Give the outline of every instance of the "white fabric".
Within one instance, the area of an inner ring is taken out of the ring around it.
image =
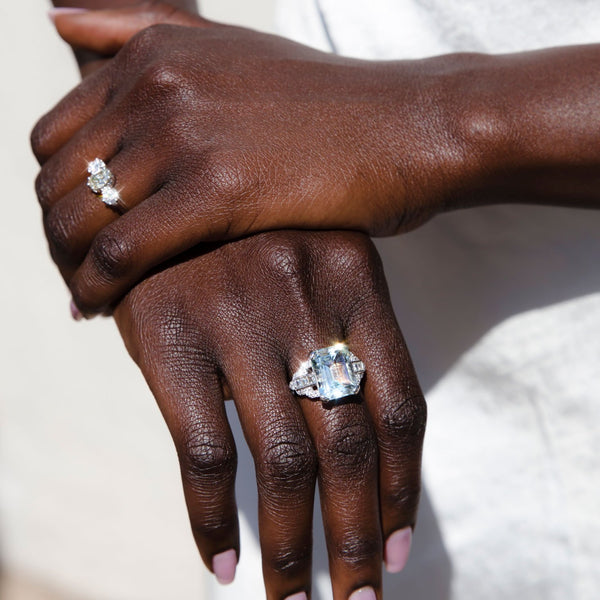
[[[596,600],[600,589],[600,432],[600,268],[600,213],[552,208],[499,206],[444,215],[410,235],[379,241],[398,318],[414,357],[431,408],[424,461],[425,489],[412,557],[404,574],[386,578],[386,599],[449,600],[525,598],[529,600]],[[280,0],[280,20],[283,34],[316,47],[365,58],[411,58],[456,51],[504,52],[600,40],[600,3],[591,1],[537,0],[370,0],[366,2],[343,0]],[[210,598],[263,598],[254,526],[252,539],[245,538],[239,582],[222,594],[212,589]],[[321,538],[315,553],[316,600],[331,599]]]

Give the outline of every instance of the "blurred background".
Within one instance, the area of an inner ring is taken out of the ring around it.
[[[177,461],[168,432],[140,373],[126,354],[113,322],[107,318],[76,324],[69,315],[69,296],[47,252],[33,186],[38,167],[29,148],[29,133],[36,120],[78,82],[78,72],[69,50],[56,34],[46,14],[50,4],[41,0],[0,3],[0,50],[3,57],[2,82],[0,86],[0,165],[3,217],[0,221],[0,252],[3,276],[0,285],[0,540],[0,597],[4,600],[157,600],[208,597],[203,593],[204,569],[192,542],[181,490]],[[273,30],[273,0],[202,0],[202,9],[207,17],[269,31]]]
[[[440,216],[413,235],[377,241],[387,266],[401,276],[390,281],[392,298],[431,407],[424,466],[425,488],[411,562],[402,577],[412,599],[449,598],[450,581],[456,598],[469,598],[473,589],[493,590],[478,597],[513,597],[503,586],[540,590],[540,595],[525,593],[526,598],[563,599],[576,597],[566,590],[586,587],[597,598],[597,562],[586,558],[599,555],[598,485],[590,474],[597,472],[598,427],[584,427],[598,421],[599,338],[594,333],[600,319],[599,214],[551,208],[495,206]],[[0,51],[4,61],[0,89],[0,168],[3,212],[0,222],[1,283],[0,292],[0,600],[211,600],[206,591],[212,579],[202,564],[190,535],[174,447],[152,396],[109,318],[80,323],[71,320],[68,294],[48,255],[33,185],[38,168],[29,148],[29,130],[79,79],[74,60],[45,14],[50,5],[43,0],[0,2]],[[596,25],[581,16],[571,30],[558,18],[551,36],[540,26],[540,37],[506,35],[498,0],[477,6],[478,14],[486,7],[498,24],[497,38],[480,32],[477,49],[486,48],[486,38],[532,47],[571,42],[570,31],[591,41],[598,40]],[[203,13],[209,18],[273,31],[275,0],[202,0]],[[260,557],[255,545],[244,543],[237,584],[260,572]],[[394,40],[420,42],[420,30],[403,21],[403,35],[393,29]],[[315,559],[319,589],[328,588],[325,555]],[[581,551],[580,573],[573,569],[564,541]],[[242,485],[254,485],[250,460],[238,469]],[[567,13],[586,4],[583,0],[561,7]],[[534,22],[515,12],[511,17],[517,24]],[[241,519],[242,535],[251,533],[253,524]],[[537,4],[521,3],[534,15]],[[549,432],[561,443],[551,448]],[[408,47],[396,55],[411,56]],[[361,3],[350,3],[359,14]]]

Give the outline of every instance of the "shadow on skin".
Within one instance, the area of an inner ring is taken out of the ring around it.
[[[600,291],[600,271],[597,267],[597,258],[600,254],[600,212],[528,206],[495,206],[443,215],[413,233],[393,238],[376,240],[382,255],[395,311],[417,369],[425,396],[463,354],[495,326],[513,315]],[[406,597],[415,600],[449,600],[451,596],[452,566],[425,483],[411,557],[402,575],[384,575],[386,598]],[[229,405],[229,416],[240,454],[237,487],[247,492],[238,495],[238,503],[258,539],[258,532],[254,468],[234,413],[235,409]],[[328,572],[327,556],[318,501],[315,512],[314,580]],[[315,587],[313,600],[327,600]]]
[[[392,590],[389,594],[390,598],[396,598],[399,583],[404,596],[413,600],[449,600],[452,568],[431,503],[425,490],[423,490],[420,504],[418,525],[408,565],[400,575],[384,575],[384,587]],[[247,449],[232,401],[227,404],[229,421],[238,447],[239,456],[236,483],[238,507],[252,528],[253,535],[258,541],[258,529],[256,487],[256,481],[253,461]],[[326,600],[331,597],[331,592],[322,595],[316,585],[317,580],[328,575],[328,559],[322,523],[322,518],[317,494],[315,505],[314,524],[313,575],[313,600]],[[242,561],[245,552],[242,539]]]

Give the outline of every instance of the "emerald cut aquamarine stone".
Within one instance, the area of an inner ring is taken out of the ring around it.
[[[362,376],[364,372],[364,365],[357,357],[350,352],[345,344],[337,344],[332,346],[313,351],[310,356],[310,362],[315,376],[319,395],[323,400],[330,401],[356,394],[359,389]]]

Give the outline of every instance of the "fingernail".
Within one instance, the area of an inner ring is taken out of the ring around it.
[[[213,556],[212,565],[213,571],[219,583],[225,585],[229,584],[234,581],[237,563],[237,556],[235,550],[231,549]]]
[[[377,600],[376,593],[372,587],[366,587],[355,591],[350,596],[349,600]]]
[[[308,600],[307,594],[304,592],[300,592],[298,593],[297,593],[287,597],[286,600]]]
[[[70,303],[70,309],[72,317],[74,320],[79,321],[83,319],[83,315],[79,310],[75,304],[73,300],[71,300]]]
[[[89,12],[89,9],[82,8],[62,7],[55,7],[48,10],[48,16],[54,24],[57,17],[63,15],[77,14],[78,13]]]
[[[412,541],[412,529],[407,527],[391,534],[388,538],[385,545],[385,558],[386,568],[389,573],[397,573],[403,570],[407,562],[410,552]]]

